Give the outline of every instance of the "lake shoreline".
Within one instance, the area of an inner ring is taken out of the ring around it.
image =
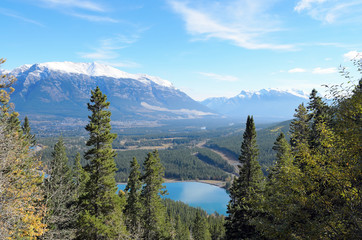
[[[225,181],[215,180],[195,180],[197,179],[191,180],[184,180],[172,179],[168,179],[164,178],[164,183],[182,182],[196,182],[203,183],[215,186],[221,188],[226,189],[226,183]],[[119,182],[116,184],[127,184],[127,182]]]

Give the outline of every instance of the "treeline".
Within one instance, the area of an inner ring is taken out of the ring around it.
[[[261,167],[258,161],[258,149],[256,133],[253,118],[248,117],[241,147],[239,178],[235,178],[230,189],[230,198],[225,225],[226,229],[226,239],[360,239],[362,231],[361,179],[362,181],[361,167],[362,147],[361,143],[362,131],[362,78],[358,85],[346,92],[341,92],[341,88],[335,87],[330,88],[334,103],[329,107],[318,95],[315,89],[310,95],[310,101],[306,107],[302,104],[296,109],[295,118],[290,125],[290,141],[287,141],[284,133],[280,133],[275,142],[273,148],[276,153],[276,163],[270,170],[267,178],[262,174]],[[358,62],[359,69],[361,73],[361,62]]]
[[[181,180],[193,180],[197,179],[204,180],[224,180],[228,178],[233,169],[229,164],[218,155],[207,149],[180,146],[172,149],[159,150],[159,153],[162,163],[165,167],[165,177],[167,178]],[[135,150],[119,151],[115,149],[117,154],[115,157],[115,161],[117,169],[115,178],[117,182],[126,182],[130,171],[129,161],[135,156],[139,161],[141,165],[150,150]],[[67,155],[70,160],[70,165],[74,164],[75,155],[79,152],[83,152],[87,150],[84,137],[72,138],[65,138],[64,145],[65,143]],[[52,149],[48,146],[53,146],[59,140],[56,138],[41,138],[38,142],[46,147],[41,152],[42,160],[47,166],[52,156]],[[86,160],[82,156],[81,163],[84,167],[87,163]]]

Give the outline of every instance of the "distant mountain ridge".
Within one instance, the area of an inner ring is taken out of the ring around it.
[[[127,121],[142,120],[149,121],[175,119],[191,119],[217,115],[217,114],[174,87],[169,81],[144,74],[130,74],[109,66],[97,63],[50,62],[38,64],[24,65],[8,72],[18,79],[14,86],[16,90],[12,96],[12,100],[15,104],[17,111],[24,115],[32,116],[32,119],[49,121],[58,119],[73,118],[86,119],[88,115],[87,106],[90,96],[90,92],[98,85],[111,103],[112,121]]]
[[[242,91],[236,96],[229,98],[222,97],[205,99],[201,103],[211,109],[227,117],[234,118],[244,118],[248,115],[253,115],[255,119],[266,121],[284,121],[293,118],[294,111],[298,105],[308,100],[308,95],[302,91],[294,90],[286,90],[274,89],[264,89],[257,91]]]

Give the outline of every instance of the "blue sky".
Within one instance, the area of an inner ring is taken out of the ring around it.
[[[263,88],[298,89],[308,92],[314,87],[323,92],[322,84],[336,84],[344,81],[338,72],[338,65],[351,66],[350,59],[356,56],[362,49],[362,0],[222,0],[217,1],[211,0],[107,0],[1,0],[0,5],[0,18],[2,29],[2,35],[0,39],[0,56],[8,60],[2,67],[10,70],[21,65],[54,61],[97,62],[108,64],[130,73],[145,73],[166,79],[195,99],[200,100],[210,97],[233,96],[244,90],[258,90]]]

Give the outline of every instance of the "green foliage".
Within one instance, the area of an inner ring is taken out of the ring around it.
[[[291,126],[292,152],[282,135],[276,140],[274,148],[277,152],[277,162],[268,179],[261,206],[265,214],[255,218],[251,221],[264,236],[274,239],[355,239],[359,238],[361,231],[361,167],[361,132],[362,100],[360,83],[348,94],[343,96],[335,95],[333,108],[327,108],[316,95],[316,91],[312,92],[309,107],[310,112],[306,111],[303,105],[298,106],[296,117]],[[339,92],[333,87],[333,93]]]
[[[156,150],[153,152],[148,154],[146,159],[143,164],[144,166],[144,173],[142,178],[144,185],[141,192],[141,196],[143,208],[142,224],[144,229],[143,238],[151,240],[152,239],[165,239],[170,237],[170,230],[167,224],[166,219],[166,209],[161,200],[161,195],[167,194],[162,184],[163,183],[164,169],[162,165],[157,151]]]
[[[190,240],[190,232],[188,227],[180,220],[180,216],[178,216],[176,217],[175,230],[175,235],[174,239],[177,240]]]
[[[228,214],[225,225],[226,229],[226,239],[237,239],[256,238],[258,234],[255,229],[255,226],[251,224],[252,218],[258,216],[257,204],[262,190],[263,178],[263,174],[260,166],[257,160],[258,151],[256,141],[256,134],[254,122],[252,117],[248,116],[245,131],[243,135],[243,141],[241,147],[241,154],[239,158],[240,163],[239,172],[239,177],[236,177],[230,189],[230,197],[231,199],[228,205]]]
[[[206,148],[195,148],[196,152],[197,151],[196,155],[199,159],[208,164],[219,168],[229,173],[233,173],[234,172],[234,168],[223,159],[217,154]]]
[[[141,193],[142,183],[141,179],[140,166],[135,157],[131,163],[131,170],[125,190],[127,199],[126,200],[127,203],[125,207],[124,214],[125,212],[126,222],[127,228],[132,235],[133,239],[138,239],[141,235],[141,225],[140,225],[142,214],[143,207],[141,201],[141,196],[140,198]]]
[[[263,233],[266,238],[273,239],[295,239],[294,231],[305,216],[301,215],[301,210],[303,206],[303,201],[304,189],[302,185],[302,177],[300,169],[294,165],[290,146],[286,140],[282,132],[278,137],[274,144],[273,150],[276,150],[276,165],[271,169],[263,196],[264,201],[261,203],[264,214],[256,217],[252,221],[258,230]]]
[[[91,162],[84,168],[90,176],[85,184],[84,193],[81,194],[80,201],[81,212],[79,218],[78,239],[117,239],[126,235],[125,227],[123,223],[121,200],[116,193],[117,189],[115,179],[116,166],[114,162],[115,151],[112,148],[112,143],[116,135],[111,133],[110,119],[111,113],[107,110],[110,102],[106,102],[107,98],[98,87],[91,93],[91,103],[88,103],[88,109],[93,113],[89,117],[90,121],[86,128],[90,136],[86,144],[90,148],[85,154],[85,159]]]
[[[49,230],[42,236],[42,239],[74,239],[75,235],[75,223],[77,215],[75,209],[76,186],[73,180],[72,172],[68,165],[68,161],[62,136],[54,147],[52,159],[50,163],[49,176],[44,183],[45,201],[47,209],[47,214],[45,220]]]
[[[198,240],[211,240],[211,235],[208,228],[208,224],[205,217],[201,216],[202,215],[198,212],[197,212],[193,225],[192,229],[192,233],[193,239]]]
[[[320,143],[321,133],[319,130],[318,125],[319,125],[324,122],[325,123],[330,123],[330,117],[328,113],[329,108],[328,107],[323,101],[321,97],[317,96],[317,92],[314,88],[310,95],[310,100],[307,108],[310,112],[309,117],[309,119],[311,123],[311,130],[309,134],[309,144],[311,148],[316,149],[320,147]]]
[[[161,161],[165,169],[165,177],[170,179],[189,180],[197,179],[210,180],[223,180],[229,177],[227,173],[213,164],[218,164],[222,165],[225,164],[225,169],[228,166],[224,160],[221,160],[213,154],[207,155],[210,151],[207,150],[202,152],[206,155],[213,159],[206,162],[199,159],[195,154],[200,148],[187,148],[179,147],[181,148],[171,149],[159,150]],[[118,170],[116,174],[116,178],[117,182],[125,182],[129,174],[130,170],[128,162],[134,157],[141,160],[138,163],[143,164],[143,160],[147,154],[147,150],[131,150],[127,151],[118,151],[116,162]]]
[[[16,81],[15,77],[6,74],[0,76],[0,239],[36,239],[46,231],[46,226],[43,222],[45,212],[45,208],[43,200],[43,190],[41,186],[43,179],[43,175],[40,171],[41,167],[41,163],[30,149],[30,145],[26,138],[22,133],[19,119],[18,118],[19,114],[14,111],[14,106],[10,101],[10,96],[15,90],[10,86]],[[4,59],[0,59],[0,65],[6,61]]]
[[[290,121],[286,121],[275,125],[262,129],[257,130],[257,142],[259,149],[258,161],[260,164],[265,175],[267,175],[268,170],[273,164],[275,160],[274,154],[272,150],[273,143],[276,138],[280,132],[283,132],[288,138],[288,134]],[[215,137],[209,140],[206,145],[209,148],[214,149],[220,151],[231,159],[237,161],[240,154],[240,141],[242,141],[244,129],[230,134],[226,134],[226,136],[219,137]]]
[[[175,222],[174,226],[175,230],[175,239],[190,239],[190,233],[189,229],[193,228],[194,224],[197,214],[203,218],[207,220],[208,231],[210,232],[212,240],[219,240],[224,239],[225,235],[224,220],[224,216],[216,214],[209,215],[203,210],[199,208],[195,208],[188,205],[180,201],[175,201],[167,198],[162,200],[163,203],[166,207],[168,215],[171,220],[171,222]],[[183,233],[179,233],[180,229],[179,228],[185,229]],[[179,218],[181,224],[177,224]],[[183,238],[178,238],[178,236],[183,236]]]
[[[24,119],[24,121],[22,127],[23,134],[24,134],[26,139],[30,144],[32,147],[35,146],[36,143],[35,136],[34,134],[31,134],[31,130],[29,122],[27,115]]]
[[[89,173],[85,171],[81,164],[81,157],[80,153],[77,153],[77,154],[74,161],[73,177],[74,183],[76,187],[76,191],[75,196],[76,194],[76,199],[79,199],[81,194],[84,194],[86,189],[86,184],[89,180]]]

